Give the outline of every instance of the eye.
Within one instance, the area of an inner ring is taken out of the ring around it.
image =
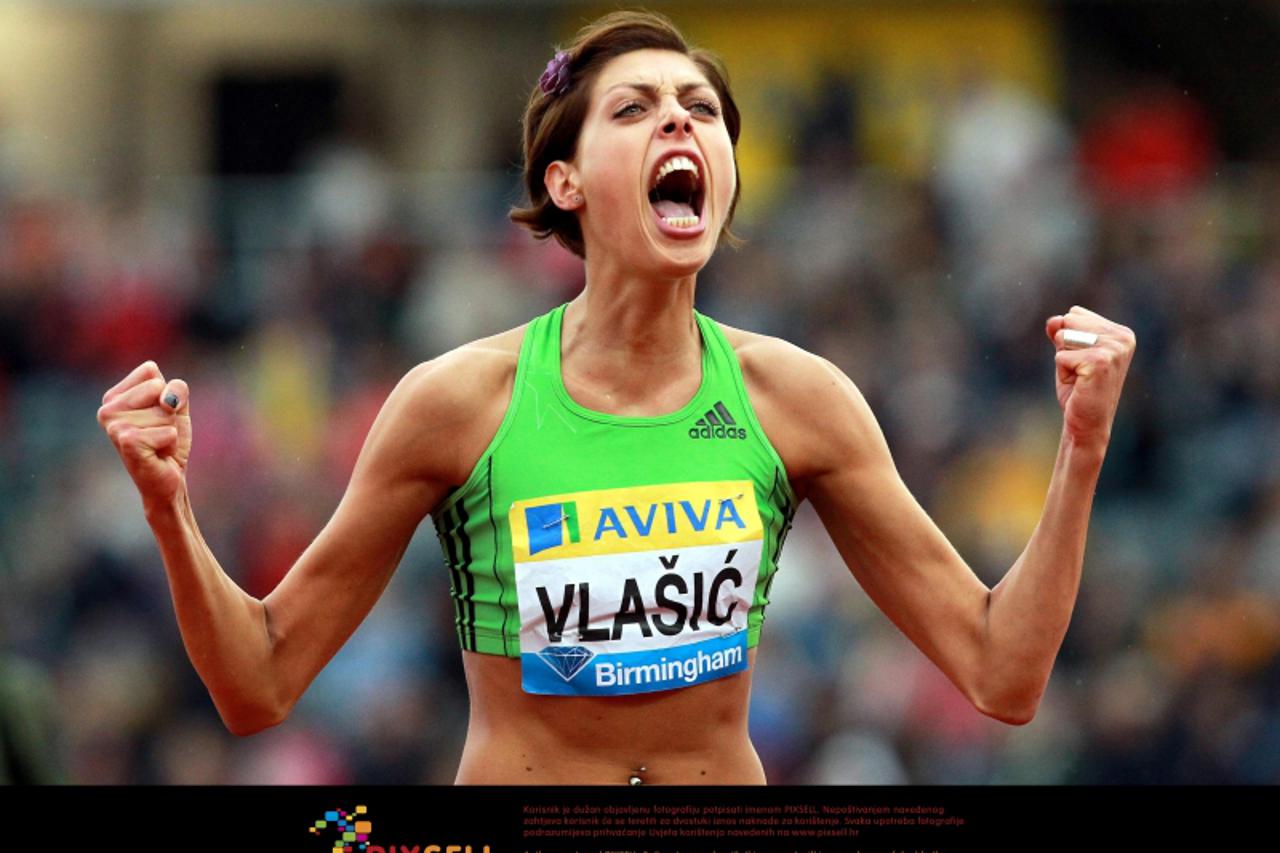
[[[718,106],[710,100],[702,99],[694,101],[691,105],[691,110],[701,110],[704,115],[713,116],[718,116],[720,112]]]
[[[638,114],[641,109],[641,105],[637,102],[632,101],[624,105],[614,113],[614,117],[623,117]]]

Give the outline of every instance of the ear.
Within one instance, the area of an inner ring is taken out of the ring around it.
[[[556,160],[549,164],[544,173],[544,184],[553,203],[562,210],[571,211],[583,207],[584,201],[577,173],[572,164],[562,160]]]

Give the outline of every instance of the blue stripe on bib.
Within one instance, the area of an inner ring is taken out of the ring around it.
[[[522,653],[522,687],[530,693],[566,695],[618,695],[657,691],[689,686],[746,670],[748,632],[744,629],[728,635],[662,649],[614,653],[592,653],[587,647],[551,645],[539,653]]]

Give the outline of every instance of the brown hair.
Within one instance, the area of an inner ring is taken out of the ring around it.
[[[523,176],[530,204],[510,210],[511,220],[530,229],[539,240],[552,236],[579,257],[586,257],[583,238],[576,214],[558,208],[550,198],[543,179],[547,166],[557,160],[572,160],[587,111],[593,81],[607,62],[618,55],[641,49],[671,50],[686,55],[696,64],[719,95],[724,122],[735,151],[740,131],[740,115],[729,88],[727,73],[721,60],[706,50],[689,46],[671,21],[657,12],[617,11],[604,16],[582,28],[566,49],[571,73],[568,91],[561,95],[547,94],[535,83],[523,116],[524,162]],[[733,246],[741,242],[729,229],[742,188],[735,153],[735,191],[720,238]]]

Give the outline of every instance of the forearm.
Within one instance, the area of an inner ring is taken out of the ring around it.
[[[170,502],[145,505],[146,515],[161,552],[185,649],[225,723],[236,734],[249,734],[276,723],[281,702],[270,691],[275,682],[271,673],[272,647],[263,603],[242,590],[222,569],[200,533],[185,488]]]
[[[980,680],[976,690],[983,704],[1019,723],[1029,720],[1039,703],[1070,621],[1079,588],[1092,501],[1105,453],[1105,445],[1083,446],[1075,444],[1064,431],[1041,518],[1025,550],[989,595]]]

